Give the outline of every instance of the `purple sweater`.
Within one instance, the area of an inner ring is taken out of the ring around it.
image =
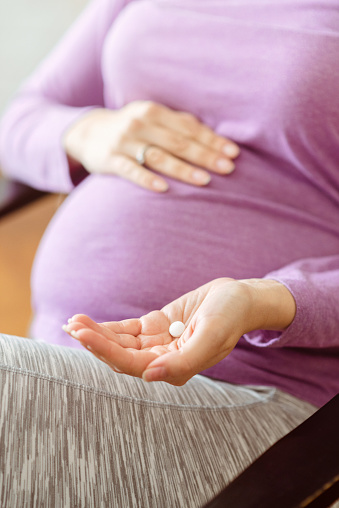
[[[213,279],[225,276],[237,278],[263,277],[282,281],[294,295],[297,305],[296,319],[284,333],[256,331],[242,338],[231,355],[204,373],[212,377],[236,383],[273,385],[319,406],[339,391],[339,28],[338,0],[309,1],[303,0],[252,1],[214,0],[93,0],[60,43],[23,86],[3,117],[0,132],[1,165],[6,174],[42,189],[70,194],[49,225],[37,254],[32,276],[33,299],[35,314],[31,335],[61,345],[76,346],[60,328],[73,313],[85,312],[96,320],[118,320],[144,314]],[[71,175],[60,141],[64,130],[89,107],[120,108],[132,100],[153,100],[174,109],[191,112],[218,133],[235,141],[242,148],[233,174],[226,176],[212,175],[212,182],[204,189],[169,180],[170,190],[162,195],[152,193],[114,176],[87,176],[76,187],[73,182],[80,175]]]

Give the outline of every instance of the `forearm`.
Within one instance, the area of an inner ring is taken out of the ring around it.
[[[68,159],[62,146],[62,138],[66,130],[91,107],[102,107],[104,103],[101,64],[102,49],[107,32],[128,0],[93,0],[87,7],[56,47],[25,82],[3,116],[0,127],[0,143],[1,165],[4,173],[14,179],[21,180],[36,188],[57,192],[68,192],[72,189],[77,178],[73,178],[74,163]]]

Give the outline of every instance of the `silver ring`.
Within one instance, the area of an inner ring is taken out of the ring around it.
[[[146,151],[147,151],[150,146],[151,145],[146,144],[142,146],[137,150],[136,157],[137,162],[141,165],[144,165],[146,161],[145,160]]]

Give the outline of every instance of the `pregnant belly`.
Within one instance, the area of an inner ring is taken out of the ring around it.
[[[220,178],[215,176],[209,189],[198,189],[182,184],[171,182],[170,191],[164,195],[154,194],[115,177],[90,176],[67,199],[50,224],[39,248],[33,271],[33,301],[38,322],[40,316],[45,316],[44,327],[48,316],[56,316],[61,323],[76,312],[83,312],[98,320],[115,320],[138,316],[162,306],[183,294],[215,278],[227,276],[238,278],[259,277],[296,259],[310,256],[310,251],[321,253],[321,245],[327,245],[329,250],[334,247],[327,242],[321,241],[307,225],[298,223],[290,218],[276,217],[262,207],[217,189]]]

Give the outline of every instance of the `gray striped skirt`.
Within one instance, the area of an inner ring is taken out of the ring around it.
[[[211,498],[272,444],[316,411],[316,407],[271,387],[236,386],[197,375],[183,387],[174,387],[162,382],[148,384],[139,379],[115,373],[85,350],[82,351],[0,334],[0,392],[1,396],[0,439],[0,507],[106,507],[155,507],[199,507]]]

